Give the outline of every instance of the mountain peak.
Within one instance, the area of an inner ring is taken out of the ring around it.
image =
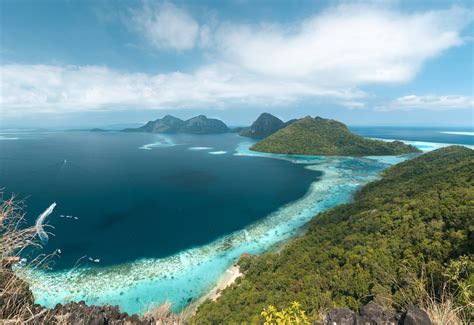
[[[264,112],[253,122],[251,126],[242,130],[239,134],[243,136],[255,138],[264,138],[272,134],[285,126],[285,123],[281,120],[273,115],[269,113]]]

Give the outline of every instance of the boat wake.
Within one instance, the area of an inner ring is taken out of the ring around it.
[[[56,205],[55,201],[41,214],[38,217],[35,223],[36,233],[37,231],[38,236],[44,245],[48,240],[49,239],[48,235],[46,231],[44,231],[43,225],[44,221],[53,211]]]

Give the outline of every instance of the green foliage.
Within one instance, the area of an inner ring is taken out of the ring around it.
[[[280,130],[252,146],[251,149],[257,151],[274,153],[312,155],[339,156],[389,155],[397,155],[418,152],[420,151],[416,148],[398,141],[389,142],[364,138],[350,132],[346,125],[337,121],[328,119],[305,117]]]
[[[456,302],[460,305],[469,305],[472,309],[474,306],[474,295],[473,291],[474,287],[474,256],[462,256],[449,262],[443,273],[445,278],[445,282],[449,287],[450,291],[454,293],[452,296],[457,300]]]
[[[310,323],[305,313],[301,308],[301,304],[296,301],[292,302],[290,307],[285,308],[280,311],[274,306],[270,305],[261,312],[261,316],[263,317],[265,325],[289,325],[296,324],[309,325]]]
[[[200,324],[258,322],[261,310],[270,305],[282,309],[297,300],[306,312],[310,321],[318,319],[321,311],[338,306],[345,306],[355,310],[372,299],[386,307],[401,310],[408,302],[416,303],[420,298],[413,278],[425,278],[426,291],[441,294],[448,278],[454,284],[448,289],[463,292],[456,303],[461,304],[472,299],[472,258],[474,241],[474,151],[463,147],[452,146],[431,152],[394,166],[384,171],[382,179],[369,184],[356,194],[353,203],[339,206],[319,215],[311,221],[306,234],[294,240],[278,253],[270,252],[257,257],[248,258],[240,263],[244,275],[239,284],[225,290],[217,302],[206,302],[199,309],[193,321]]]

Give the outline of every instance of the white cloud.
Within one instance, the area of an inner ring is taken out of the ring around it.
[[[463,43],[459,33],[471,20],[468,10],[455,7],[453,9],[411,14],[381,9],[380,7],[345,5],[329,10],[297,25],[290,26],[272,25],[248,26],[228,25],[217,32],[219,49],[227,60],[231,60],[255,73],[283,78],[303,78],[317,80],[318,84],[347,85],[360,85],[368,83],[405,82],[412,79],[426,60],[439,54],[444,50]]]
[[[414,95],[409,95],[397,98],[387,105],[378,107],[377,110],[417,110],[421,109],[425,110],[440,111],[455,109],[474,109],[474,96],[450,95],[441,96],[433,95],[420,96]]]
[[[154,6],[147,4],[139,11],[134,11],[132,19],[137,30],[142,33],[149,42],[156,48],[161,49],[188,50],[194,48],[198,39],[200,33],[198,23],[185,11],[170,3],[162,3]]]
[[[33,112],[38,113],[56,112],[63,113],[87,110],[103,110],[119,108],[140,108],[161,109],[194,107],[220,107],[224,105],[257,103],[263,105],[278,105],[295,101],[300,98],[317,97],[338,101],[346,101],[365,97],[365,93],[359,90],[324,88],[300,82],[271,79],[266,80],[242,73],[238,67],[213,65],[206,66],[191,74],[177,72],[164,74],[122,73],[103,67],[91,66],[10,65],[2,65],[0,69],[0,75],[2,76],[0,104],[2,115],[21,115]]]

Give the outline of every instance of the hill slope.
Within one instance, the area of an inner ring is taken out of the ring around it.
[[[224,133],[229,132],[229,129],[225,123],[220,120],[211,118],[207,118],[207,117],[203,115],[199,115],[188,120],[186,120],[180,130],[181,133],[202,134]]]
[[[139,132],[162,133],[178,133],[180,129],[183,125],[184,121],[180,119],[170,115],[163,116],[163,118],[148,122],[143,126],[136,128],[130,128],[122,130],[128,132]]]
[[[345,306],[355,309],[370,300],[398,309],[410,302],[417,303],[416,287],[411,280],[424,274],[426,278],[433,281],[431,289],[438,293],[447,273],[447,263],[460,263],[462,255],[473,256],[474,245],[474,151],[463,147],[453,146],[431,152],[394,166],[384,171],[382,179],[369,184],[356,194],[354,203],[340,206],[319,215],[311,221],[307,233],[289,243],[280,253],[267,253],[260,256],[243,258],[239,262],[245,277],[224,292],[216,303],[206,302],[200,307],[194,319],[195,323],[239,323],[243,321],[256,322],[262,309],[272,303],[282,309],[296,299],[312,319],[316,319],[320,311],[336,306]],[[474,262],[471,258],[464,270],[457,280],[474,283]],[[456,302],[460,304],[467,304],[466,300]]]
[[[264,138],[274,133],[284,127],[285,127],[285,123],[278,118],[268,113],[262,113],[252,124],[250,127],[242,129],[239,134],[239,135],[247,137],[258,138]]]
[[[419,150],[412,146],[406,145],[399,141],[389,142],[367,139],[350,132],[346,125],[337,121],[318,117],[312,118],[309,116],[294,122],[252,146],[251,149],[257,151],[273,153],[310,155],[343,156],[386,155],[397,155],[415,152],[419,152]]]
[[[171,115],[166,115],[164,118],[147,122],[146,124],[138,128],[130,128],[122,130],[125,132],[138,132],[161,133],[179,133],[202,134],[212,134],[229,132],[229,129],[224,122],[217,119],[209,118],[203,115],[200,115],[184,121]]]

